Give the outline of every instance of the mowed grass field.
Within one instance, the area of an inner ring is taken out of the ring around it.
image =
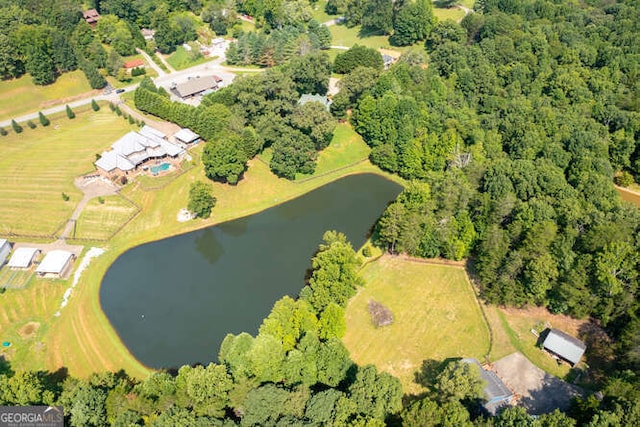
[[[56,317],[54,315],[58,310],[67,286],[65,282],[60,280],[39,280],[34,275],[25,288],[21,289],[8,289],[0,297],[0,341],[7,341],[11,343],[11,347],[0,347],[0,355],[11,361],[18,360],[17,364],[12,364],[13,369],[22,369],[41,370],[45,364],[46,354],[50,351],[44,339],[51,324],[55,322]]]
[[[53,84],[45,86],[38,86],[33,83],[30,75],[25,75],[17,79],[0,81],[0,120],[8,119],[51,107],[56,104],[68,102],[74,97],[92,91],[82,71],[78,70],[62,74]],[[56,100],[60,102],[52,102]]]
[[[350,302],[346,311],[347,332],[343,340],[354,361],[361,365],[374,364],[380,369],[400,378],[405,393],[419,393],[425,390],[414,379],[424,360],[443,361],[448,358],[475,357],[482,361],[489,350],[489,332],[464,269],[456,266],[433,265],[385,255],[364,267],[362,271],[366,284]],[[394,324],[377,329],[372,323],[367,305],[372,300],[382,303],[394,313]]]
[[[80,216],[77,220],[75,238],[89,240],[107,240],[116,232],[130,219],[139,211],[138,207],[125,198],[119,195],[113,195],[100,198],[92,198],[83,209]]]
[[[51,235],[65,223],[82,197],[82,193],[73,184],[74,177],[94,170],[95,155],[106,149],[116,140],[132,128],[127,122],[113,113],[107,108],[103,107],[99,112],[88,111],[83,113],[77,113],[76,119],[70,120],[65,117],[51,120],[51,125],[45,128],[39,126],[32,130],[25,126],[23,133],[17,134],[12,132],[8,135],[0,138],[0,198],[2,205],[0,212],[0,236],[12,233],[22,235]],[[63,191],[71,198],[65,202],[62,197]]]

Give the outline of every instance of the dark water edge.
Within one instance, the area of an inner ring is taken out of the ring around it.
[[[220,344],[227,333],[247,332],[254,334],[277,300],[286,295],[296,296],[304,285],[305,273],[325,231],[334,229],[343,232],[356,249],[364,243],[371,228],[384,209],[402,191],[402,187],[375,174],[363,174],[343,178],[293,200],[254,215],[196,231],[139,246],[122,254],[107,271],[100,289],[100,301],[103,310],[129,351],[144,365],[154,368],[171,368],[183,365],[216,361]]]

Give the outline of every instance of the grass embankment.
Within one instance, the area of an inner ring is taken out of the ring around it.
[[[127,122],[104,107],[98,113],[78,113],[75,119],[69,121],[63,113],[61,118],[50,117],[51,124],[44,128],[40,126],[32,130],[25,126],[21,135],[10,132],[8,136],[0,137],[0,198],[2,205],[0,212],[0,233],[5,234],[11,233],[27,235],[50,235],[56,232],[69,218],[75,207],[82,197],[82,193],[73,184],[74,178],[94,169],[95,155],[108,148],[113,142],[132,128]],[[65,202],[62,197],[63,191],[71,198]]]
[[[194,180],[205,180],[201,164],[177,177],[160,190],[146,191],[134,183],[124,188],[122,193],[142,208],[141,212],[105,245],[106,252],[93,260],[85,271],[60,317],[54,317],[68,283],[38,281],[27,287],[24,294],[13,290],[0,297],[0,304],[16,305],[11,298],[19,298],[29,302],[29,293],[44,288],[50,293],[45,296],[51,307],[22,312],[0,321],[0,331],[14,331],[33,319],[43,324],[34,338],[44,350],[40,352],[29,351],[29,342],[16,338],[12,351],[11,364],[16,369],[47,369],[53,371],[65,366],[71,375],[84,376],[97,371],[125,369],[130,375],[145,377],[150,371],[133,358],[121,341],[101,309],[99,298],[100,283],[111,263],[126,250],[143,243],[182,233],[258,212],[301,195],[346,175],[366,172],[381,173],[367,161],[330,173],[318,173],[315,179],[308,179],[302,182],[293,182],[275,177],[266,165],[256,159],[252,161],[242,181],[236,186],[214,183],[214,193],[218,200],[211,219],[180,223],[175,219],[179,209],[187,206],[189,186]],[[335,159],[322,160],[333,152],[341,152],[345,160],[365,160],[367,155],[362,142],[352,138],[346,133],[337,132],[338,136],[346,134],[344,141],[339,138],[320,155],[321,162],[341,166]],[[91,131],[77,130],[78,134],[102,135],[108,130],[106,126],[96,126]],[[115,122],[109,126],[125,122],[113,114]],[[218,348],[211,348],[212,354],[217,353]],[[92,204],[87,214],[91,218]],[[16,171],[17,176],[21,177],[21,171]]]
[[[0,81],[0,120],[9,119],[51,107],[55,105],[68,103],[78,96],[84,94],[89,97],[91,93],[98,94],[102,91],[92,91],[82,71],[78,70],[62,74],[52,85],[40,86],[33,84],[31,75],[25,75],[17,79]]]
[[[489,350],[489,332],[464,269],[460,267],[433,265],[385,255],[379,259],[365,266],[362,271],[366,284],[350,302],[346,311],[347,331],[343,341],[357,364],[371,364],[401,379],[405,393],[419,393],[425,390],[414,379],[424,360],[442,361],[452,357],[475,357],[482,361]],[[384,305],[394,313],[394,324],[377,329],[372,323],[366,306],[371,299]]]

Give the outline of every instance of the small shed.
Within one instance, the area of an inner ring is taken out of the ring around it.
[[[556,329],[551,329],[548,334],[543,343],[543,348],[548,351],[573,365],[576,365],[582,357],[586,349],[586,345],[581,341],[576,338],[571,336],[560,330]]]
[[[33,261],[36,256],[40,251],[39,249],[35,248],[22,247],[16,249],[8,263],[8,267],[14,269],[26,269],[30,268]]]
[[[73,253],[62,250],[52,250],[46,254],[44,258],[36,270],[36,272],[40,277],[53,278],[61,278],[67,273],[72,262],[75,257]]]
[[[99,12],[95,9],[88,9],[90,10],[83,11],[83,17],[88,24],[92,27],[94,27],[97,23],[100,17]]]
[[[0,266],[2,266],[7,258],[11,250],[11,244],[5,239],[0,239]]]
[[[463,362],[476,365],[480,371],[481,377],[485,383],[484,393],[486,398],[486,401],[483,406],[490,414],[495,415],[500,407],[510,402],[513,396],[511,391],[497,375],[495,372],[484,369],[477,359],[473,358],[467,358],[462,360]]]
[[[187,144],[198,142],[200,136],[187,128],[183,128],[174,134],[174,138],[179,142]]]

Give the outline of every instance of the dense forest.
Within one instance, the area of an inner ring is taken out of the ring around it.
[[[282,52],[283,64],[256,76],[241,77],[233,85],[205,97],[200,108],[174,103],[148,80],[136,92],[137,107],[198,131],[208,139],[203,160],[208,178],[234,183],[241,179],[248,160],[266,147],[272,147],[271,170],[287,178],[312,171],[317,152],[328,145],[336,119],[347,119],[371,147],[371,162],[408,180],[407,189],[388,207],[374,230],[374,242],[389,251],[421,257],[468,258],[483,298],[492,303],[513,306],[538,305],[580,318],[591,317],[607,330],[611,353],[593,381],[605,397],[577,399],[567,415],[557,412],[533,419],[517,407],[489,419],[477,411],[477,375],[456,362],[440,368],[423,396],[404,397],[398,380],[369,366],[356,367],[339,339],[344,332],[344,306],[361,282],[357,272],[360,261],[343,236],[329,232],[313,260],[308,281],[296,300],[286,297],[277,302],[255,338],[247,334],[227,337],[220,348],[219,363],[156,373],[141,382],[122,374],[97,374],[86,380],[67,378],[61,373],[12,372],[9,365],[0,368],[0,404],[63,404],[70,425],[403,425],[590,426],[640,425],[640,304],[638,292],[640,214],[636,208],[621,201],[614,188],[614,179],[640,177],[640,2],[636,0],[610,1],[480,0],[461,23],[432,21],[430,3],[374,1],[330,1],[328,5],[347,17],[347,24],[372,27],[398,38],[400,23],[414,14],[402,11],[411,7],[428,17],[412,39],[425,47],[407,52],[389,71],[382,71],[377,60],[355,66],[348,64],[328,114],[320,103],[297,104],[301,93],[326,93],[332,65],[319,45],[290,43]],[[78,65],[94,62],[91,46],[101,45],[97,30],[80,51],[75,36],[83,21],[67,25],[65,7],[54,5],[0,0],[0,38],[19,41],[34,37],[32,45],[0,42],[0,70],[5,78],[45,70],[53,76],[65,70],[53,52],[52,35],[63,34]],[[312,39],[307,25],[288,30],[285,20],[309,2],[255,1],[233,4],[238,12],[252,14],[272,41]],[[151,26],[155,1],[111,1],[95,5],[129,25]],[[209,6],[197,2],[164,1],[171,17]],[[35,59],[50,55],[46,68]],[[218,6],[210,8],[212,16],[222,15]]]

